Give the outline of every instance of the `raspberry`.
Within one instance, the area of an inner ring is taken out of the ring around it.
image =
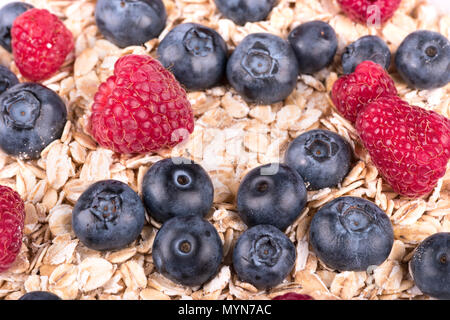
[[[5,186],[0,186],[0,272],[6,271],[13,263],[19,253],[21,248],[24,223],[25,216],[24,203],[19,194],[10,188]]]
[[[337,1],[341,8],[346,14],[349,18],[356,22],[363,23],[368,23],[373,24],[378,23],[383,24],[393,16],[395,11],[397,10],[400,4],[401,0],[361,0],[357,1],[353,0],[337,0]]]
[[[438,179],[445,175],[447,163],[450,159],[450,120],[433,111],[423,109],[416,106],[411,106],[406,102],[397,97],[383,97],[365,106],[358,116],[356,123],[356,128],[363,143],[369,152],[373,162],[386,181],[390,184],[394,191],[404,196],[415,198],[428,193],[434,188]]]
[[[173,75],[162,66],[159,61],[144,55],[128,55],[121,58],[116,62],[113,75],[101,84],[95,96],[90,121],[90,130],[93,136],[100,145],[119,153],[144,153],[156,151],[163,148],[172,148],[183,140],[187,135],[193,132],[194,124],[193,111],[184,90],[176,80]]]
[[[288,293],[274,297],[272,300],[314,300],[311,296],[304,294],[299,294],[292,292],[290,292]]]
[[[48,78],[56,72],[64,62],[67,55],[74,49],[74,41],[72,33],[68,30],[59,18],[48,11],[44,9],[32,9],[22,14],[16,18],[11,29],[12,45],[14,60],[21,74],[28,79],[34,81],[38,81]]]
[[[333,85],[331,96],[334,104],[338,110],[345,118],[354,123],[359,112],[365,105],[382,96],[396,95],[397,91],[393,81],[385,70],[378,64],[371,61],[362,61],[356,68],[354,73],[340,77]]]

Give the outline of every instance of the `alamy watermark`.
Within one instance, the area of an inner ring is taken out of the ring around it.
[[[381,28],[381,10],[379,6],[380,5],[375,4],[367,7],[367,19],[366,24],[368,28],[372,28],[373,27],[377,29]]]

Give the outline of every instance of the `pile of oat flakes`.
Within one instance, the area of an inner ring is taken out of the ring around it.
[[[335,0],[281,0],[266,21],[238,26],[217,14],[213,0],[164,0],[168,15],[167,26],[158,39],[151,40],[142,47],[118,48],[101,37],[96,26],[94,16],[95,0],[30,0],[35,7],[47,9],[61,18],[74,35],[76,44],[74,54],[70,55],[60,72],[42,83],[61,95],[69,108],[69,118],[62,137],[47,147],[39,160],[25,162],[0,154],[0,184],[9,186],[18,191],[26,202],[25,235],[21,252],[12,268],[0,275],[0,298],[17,299],[26,292],[37,290],[51,291],[64,299],[268,299],[286,292],[306,293],[318,299],[428,299],[413,284],[407,264],[416,245],[426,237],[437,232],[450,232],[450,168],[430,196],[412,201],[399,196],[384,183],[358,139],[354,128],[332,108],[329,95],[332,84],[342,72],[339,62],[340,53],[347,44],[366,34],[379,34],[394,52],[405,36],[418,28],[438,31],[448,38],[450,34],[450,15],[438,15],[436,8],[418,0],[403,0],[400,9],[382,29],[369,28],[352,22],[340,12]],[[158,43],[174,25],[185,22],[201,23],[218,30],[232,50],[249,32],[269,32],[285,38],[294,26],[313,19],[319,19],[330,23],[338,35],[339,48],[333,65],[313,76],[300,75],[296,89],[284,102],[272,105],[249,106],[229,87],[216,87],[206,92],[188,92],[196,117],[196,129],[186,144],[154,154],[135,156],[118,155],[97,146],[85,129],[89,109],[98,85],[112,74],[114,63],[120,57],[130,53],[155,55]],[[181,155],[192,158],[210,173],[215,189],[214,205],[208,217],[223,238],[225,259],[218,275],[202,287],[190,288],[177,285],[158,274],[153,265],[151,251],[153,240],[160,225],[149,218],[140,237],[125,250],[102,253],[88,249],[76,238],[71,227],[71,211],[78,197],[93,182],[104,179],[119,179],[140,193],[143,175],[153,163],[165,157]],[[308,192],[308,206],[286,233],[296,246],[297,257],[295,267],[286,281],[268,292],[259,291],[250,284],[240,282],[232,270],[230,253],[238,237],[246,228],[235,211],[234,199],[241,179],[249,169],[264,163],[280,161],[289,142],[301,133],[319,127],[337,132],[350,141],[359,160],[339,188]],[[375,269],[367,272],[336,272],[325,267],[309,249],[307,235],[310,219],[319,207],[341,195],[363,196],[373,201],[385,211],[392,221],[396,240],[389,259]],[[450,118],[450,86],[433,90],[411,90],[393,73],[401,97],[410,103],[434,110]],[[19,75],[10,54],[0,48],[0,63],[8,66]]]

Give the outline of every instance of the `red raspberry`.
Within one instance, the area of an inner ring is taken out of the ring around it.
[[[397,91],[393,81],[385,70],[379,65],[371,61],[364,61],[357,66],[354,73],[340,77],[334,84],[332,90],[331,97],[334,104],[338,110],[345,118],[354,123],[359,112],[365,105],[382,96],[396,95]]]
[[[286,293],[286,294],[274,297],[272,300],[314,300],[311,296],[303,294],[299,294],[292,292],[288,293]]]
[[[412,106],[398,97],[391,96],[381,98],[367,105],[359,114],[356,123],[356,128],[363,143],[380,173],[396,192],[404,196],[415,198],[428,193],[434,188],[438,179],[445,175],[447,163],[450,159],[450,120],[433,111],[426,110],[416,106]]]
[[[365,24],[369,24],[373,25],[377,23],[382,24],[391,18],[394,14],[394,13],[398,8],[402,0],[337,0],[337,1],[341,8],[351,20]]]
[[[193,111],[184,90],[171,73],[167,70],[156,60],[149,56],[141,55],[128,55],[119,59],[115,64],[114,75],[101,84],[94,98],[90,123],[90,131],[99,144],[116,152],[123,153],[144,153],[156,151],[166,147],[170,148],[176,145],[193,132],[194,124]]]
[[[25,215],[24,203],[19,194],[10,188],[5,186],[0,186],[0,272],[6,271],[13,263],[19,253],[21,248]]]
[[[11,30],[12,44],[12,49],[15,63],[23,76],[32,81],[38,81],[48,78],[56,72],[64,62],[67,55],[74,49],[74,41],[72,33],[68,30],[59,18],[48,11],[44,9],[30,9],[15,19]]]

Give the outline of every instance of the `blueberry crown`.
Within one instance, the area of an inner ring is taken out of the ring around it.
[[[19,129],[33,129],[37,120],[40,115],[40,109],[41,105],[40,102],[34,94],[28,91],[24,90],[24,91],[15,92],[7,97],[4,101],[2,105],[2,115],[5,122],[7,126]]]
[[[241,62],[242,67],[250,74],[255,78],[266,78],[274,76],[278,71],[278,61],[271,56],[269,51],[261,42],[256,42],[243,58]]]

